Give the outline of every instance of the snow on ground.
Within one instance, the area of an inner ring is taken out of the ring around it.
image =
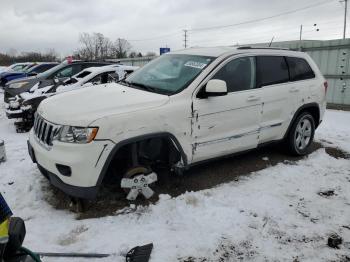
[[[0,139],[5,139],[8,161],[0,165],[0,190],[11,206],[15,215],[25,219],[27,227],[25,246],[37,251],[66,252],[88,252],[115,253],[112,257],[97,261],[125,261],[123,255],[132,247],[153,242],[154,246],[151,261],[264,261],[343,261],[350,255],[350,160],[333,158],[322,149],[295,163],[281,163],[245,177],[236,182],[227,183],[212,189],[187,193],[175,198],[163,194],[156,204],[146,207],[139,207],[135,211],[96,219],[76,220],[74,214],[67,211],[54,209],[45,199],[53,197],[48,189],[48,183],[31,162],[26,149],[27,134],[16,134],[13,122],[6,119],[2,104],[0,104]],[[316,139],[333,146],[337,146],[350,152],[350,112],[328,110],[324,122],[317,132]],[[327,246],[327,238],[332,231],[338,233],[345,241],[340,249],[332,249]],[[324,197],[317,193],[324,190],[334,190],[335,196]],[[71,259],[48,259],[44,261],[75,261]],[[1,93],[0,101],[4,101]]]

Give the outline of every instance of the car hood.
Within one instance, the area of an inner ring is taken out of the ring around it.
[[[25,74],[21,72],[15,72],[11,71],[13,72],[9,71],[11,72],[4,72],[0,73],[0,77],[6,78],[5,77],[20,75]]]
[[[49,80],[37,78],[31,78],[33,77],[29,78],[22,79],[19,81],[12,81],[4,88],[6,92],[13,96],[21,94],[21,93],[29,91],[32,87],[39,83],[39,88],[45,87],[53,84],[53,80]],[[25,83],[24,85],[18,88],[11,88],[11,85],[15,85],[20,83]]]
[[[129,113],[134,111],[143,110],[160,106],[169,101],[169,96],[158,94],[124,86],[116,83],[112,83],[110,84],[100,85],[63,93],[49,98],[42,101],[38,109],[38,113],[47,120],[53,123],[65,125],[80,126],[87,126],[97,119],[110,115]]]

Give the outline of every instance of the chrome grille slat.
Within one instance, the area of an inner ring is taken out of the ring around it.
[[[40,137],[43,142],[45,138],[45,133],[47,125],[46,121],[45,123],[44,121],[43,127],[41,132],[41,136]]]
[[[51,127],[51,125],[46,124],[46,127],[44,136],[43,141],[47,144],[48,144],[47,140],[49,133],[49,131]]]
[[[40,121],[40,123],[38,131],[38,138],[42,137],[41,136],[42,129],[43,127],[43,123],[44,125],[43,121]]]
[[[37,139],[42,145],[48,149],[52,146],[52,142],[56,132],[60,129],[60,125],[58,125],[51,123],[47,121],[38,114],[36,114],[35,117],[33,129],[35,135]]]

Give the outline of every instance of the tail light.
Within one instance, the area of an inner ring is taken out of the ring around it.
[[[328,82],[326,81],[322,84],[324,85],[325,93],[326,95],[328,87]]]

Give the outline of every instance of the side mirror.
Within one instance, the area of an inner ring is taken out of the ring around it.
[[[36,76],[38,74],[36,72],[32,72],[27,75],[29,76]]]
[[[205,89],[205,93],[207,97],[216,96],[222,96],[227,95],[227,86],[225,81],[217,79],[212,79],[207,82]]]

